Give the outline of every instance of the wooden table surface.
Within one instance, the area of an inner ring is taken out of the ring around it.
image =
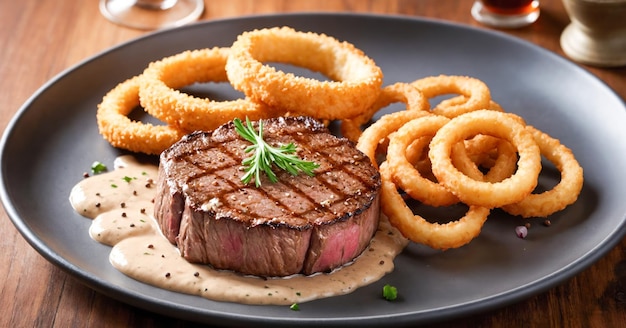
[[[0,125],[3,129],[17,110],[40,86],[60,72],[86,58],[117,44],[148,33],[118,26],[106,21],[99,13],[97,0],[84,1],[62,0],[48,0],[0,1]],[[136,308],[94,292],[48,262],[28,245],[12,224],[5,213],[0,211],[0,277],[5,277],[0,292],[0,327],[89,327],[93,326],[192,327],[194,323],[167,317]],[[522,327],[536,326],[569,327],[616,327],[626,325],[626,238],[602,259],[575,277],[557,287],[519,303],[468,318],[455,319],[441,326]],[[254,14],[316,11],[333,12],[343,11],[388,14],[399,14],[448,20],[474,26],[481,26],[470,17],[471,0],[346,0],[342,1],[270,0],[206,0],[206,9],[201,19],[206,20]],[[569,20],[560,0],[542,0],[542,12],[538,22],[528,27],[506,32],[562,55],[558,37]],[[626,68],[602,69],[583,66],[604,81],[626,100]]]

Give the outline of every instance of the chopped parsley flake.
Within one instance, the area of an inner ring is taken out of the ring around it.
[[[126,182],[129,183],[135,178],[132,178],[128,176],[124,176],[122,179]]]
[[[383,296],[386,300],[391,301],[392,301],[396,299],[398,295],[397,290],[397,288],[388,284],[386,284],[383,288]]]
[[[94,174],[98,174],[107,171],[107,166],[104,164],[98,161],[94,161],[92,165],[91,164],[91,169]]]

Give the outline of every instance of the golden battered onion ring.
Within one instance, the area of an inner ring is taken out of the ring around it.
[[[495,165],[495,161],[497,157],[497,149],[499,142],[503,139],[485,135],[478,135],[471,139],[464,141],[466,155],[470,157],[472,162],[479,166],[486,168],[490,168]],[[516,153],[515,148],[514,151]]]
[[[447,206],[457,203],[460,199],[442,185],[423,177],[417,169],[409,162],[406,151],[413,142],[423,137],[432,137],[443,126],[450,120],[446,117],[434,115],[430,115],[412,120],[408,122],[395,132],[389,136],[390,140],[388,150],[387,159],[388,167],[391,172],[393,180],[399,188],[403,190],[414,199],[431,206]]]
[[[159,154],[176,142],[185,135],[184,131],[168,126],[155,125],[130,120],[127,115],[131,113],[139,104],[139,97],[138,95],[142,76],[136,76],[119,84],[105,95],[98,106],[97,113],[97,122],[100,134],[113,146],[135,152],[139,152],[149,154]]]
[[[378,163],[376,157],[377,150],[379,146],[389,135],[397,130],[408,121],[431,114],[425,111],[400,111],[384,115],[366,129],[363,132],[357,143],[357,148],[368,156],[375,167],[378,167]]]
[[[449,222],[445,224],[431,223],[418,215],[414,215],[411,209],[407,206],[392,180],[391,173],[387,162],[383,162],[380,167],[382,184],[381,191],[381,207],[384,214],[388,217],[391,224],[395,227],[407,238],[413,242],[423,244],[435,249],[439,249],[443,250],[460,247],[468,243],[480,234],[482,227],[490,212],[489,208],[477,206],[469,206],[469,209],[465,216],[455,221]]]
[[[485,83],[475,78],[464,76],[457,76],[441,75],[437,76],[433,76],[420,79],[410,83],[420,90],[428,99],[447,94],[459,94],[463,96],[464,102],[460,102],[461,98],[451,98],[455,100],[449,100],[432,109],[433,114],[441,115],[452,118],[462,114],[477,110],[486,109],[492,107],[490,91]]]
[[[517,152],[514,146],[505,140],[485,135],[478,135],[472,139],[468,140],[463,143],[457,143],[453,148],[451,155],[452,163],[459,171],[476,180],[491,182],[499,182],[509,177],[514,174],[517,168]],[[479,168],[479,166],[490,169],[485,175]]]
[[[548,160],[554,164],[557,169],[561,172],[561,181],[550,190],[537,194],[531,194],[518,203],[503,206],[502,209],[512,215],[519,215],[526,218],[531,217],[546,217],[554,213],[563,209],[577,200],[583,185],[583,170],[570,149],[560,143],[560,141],[551,137],[547,134],[531,126],[527,126],[527,130],[531,132],[541,151],[541,154]]]
[[[460,95],[455,97],[447,99],[442,100],[439,104],[438,103],[432,111],[436,113],[441,113],[450,110],[450,107],[455,107],[462,106],[466,105],[470,98]],[[489,102],[489,106],[483,109],[496,110],[494,111],[505,112],[501,105],[491,99]]]
[[[348,42],[341,42],[330,36],[308,32],[300,32],[288,27],[279,27],[256,30],[242,33],[233,44],[226,66],[228,78],[234,87],[253,99],[260,101],[282,110],[329,120],[350,118],[360,114],[374,103],[380,92],[383,76],[381,69],[361,51]],[[268,62],[285,63],[319,72],[333,81],[323,81],[298,76],[278,70],[274,67],[264,64]]]
[[[416,88],[406,83],[396,83],[383,88],[375,102],[364,112],[356,117],[342,120],[340,126],[342,135],[352,141],[357,142],[362,132],[361,127],[369,121],[370,121],[376,112],[394,103],[400,102],[405,104],[407,110],[429,110],[429,103],[422,93]]]
[[[422,177],[427,179],[431,181],[437,181],[432,172],[432,167],[430,160],[428,156],[428,146],[433,136],[429,136],[427,137],[422,137],[412,142],[410,146],[406,150],[406,157],[409,162],[414,166]]]
[[[462,201],[469,205],[477,205],[492,208],[519,202],[532,192],[536,185],[538,176],[541,170],[541,157],[539,148],[532,135],[513,115],[489,110],[480,110],[461,115],[452,119],[437,132],[430,144],[429,156],[431,160],[434,174],[440,183],[444,185]],[[479,134],[485,134],[505,139],[515,146],[519,155],[518,168],[515,174],[503,181],[494,183],[475,180],[462,173],[452,164],[451,155],[452,148],[456,143]]]
[[[189,95],[176,89],[196,83],[211,82],[228,82],[225,67],[229,51],[229,48],[212,48],[187,51],[150,63],[143,73],[144,78],[140,90],[140,99],[142,107],[150,114],[171,125],[189,132],[199,130],[212,130],[223,124],[236,118],[256,120],[278,115],[267,106],[247,99],[238,99],[230,101],[214,101]]]

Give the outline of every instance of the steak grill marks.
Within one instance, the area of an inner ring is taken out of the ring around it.
[[[347,154],[344,150],[345,144],[334,138],[318,138],[322,130],[314,130],[314,136],[309,130],[306,135],[299,133],[293,133],[281,138],[268,137],[267,141],[274,144],[294,142],[297,146],[299,156],[307,160],[312,160],[321,165],[315,172],[315,177],[310,185],[303,185],[303,179],[296,179],[290,174],[279,169],[275,171],[280,181],[274,184],[265,179],[260,188],[243,185],[240,178],[244,172],[240,162],[247,154],[242,150],[250,144],[234,134],[229,134],[227,139],[217,142],[205,143],[202,149],[189,149],[172,159],[176,161],[183,160],[199,169],[187,178],[187,183],[208,176],[214,176],[226,183],[228,187],[210,189],[218,192],[211,195],[214,204],[229,204],[228,208],[241,211],[240,215],[244,215],[250,218],[266,218],[266,220],[252,219],[247,223],[251,226],[258,224],[282,225],[286,222],[300,222],[297,226],[289,225],[293,228],[307,229],[311,226],[310,217],[327,223],[336,220],[345,220],[353,215],[357,215],[367,208],[362,206],[350,206],[350,202],[371,204],[378,186],[371,188],[371,181],[377,181],[378,177],[366,177],[355,171],[355,166],[366,165],[365,161],[370,161],[366,156],[352,156],[343,159],[341,154]],[[260,197],[247,197],[254,193],[260,193],[278,208],[273,211],[267,211],[267,206],[262,206],[263,211],[254,211],[260,207],[248,203],[246,199],[257,201]],[[212,152],[216,149],[217,163],[213,161],[209,165],[205,162],[197,160],[196,154],[200,152]],[[331,209],[334,216],[341,212],[341,217],[319,219],[322,208]],[[280,214],[276,210],[294,219],[291,220],[277,220],[266,216],[270,213]],[[351,197],[355,195],[368,197],[366,202],[359,202]],[[311,195],[328,195],[323,199],[316,199]],[[310,192],[325,188],[326,192]],[[347,183],[346,178],[359,183]],[[360,186],[355,190],[350,190],[350,186]],[[189,137],[199,137],[201,133]],[[352,207],[351,211],[342,210]],[[233,171],[234,165],[239,168]],[[315,186],[314,182],[320,185]]]

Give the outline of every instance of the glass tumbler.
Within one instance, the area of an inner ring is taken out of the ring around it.
[[[476,0],[471,10],[472,16],[479,22],[486,25],[499,28],[519,28],[534,23],[538,18],[540,13],[539,4],[539,0]]]

